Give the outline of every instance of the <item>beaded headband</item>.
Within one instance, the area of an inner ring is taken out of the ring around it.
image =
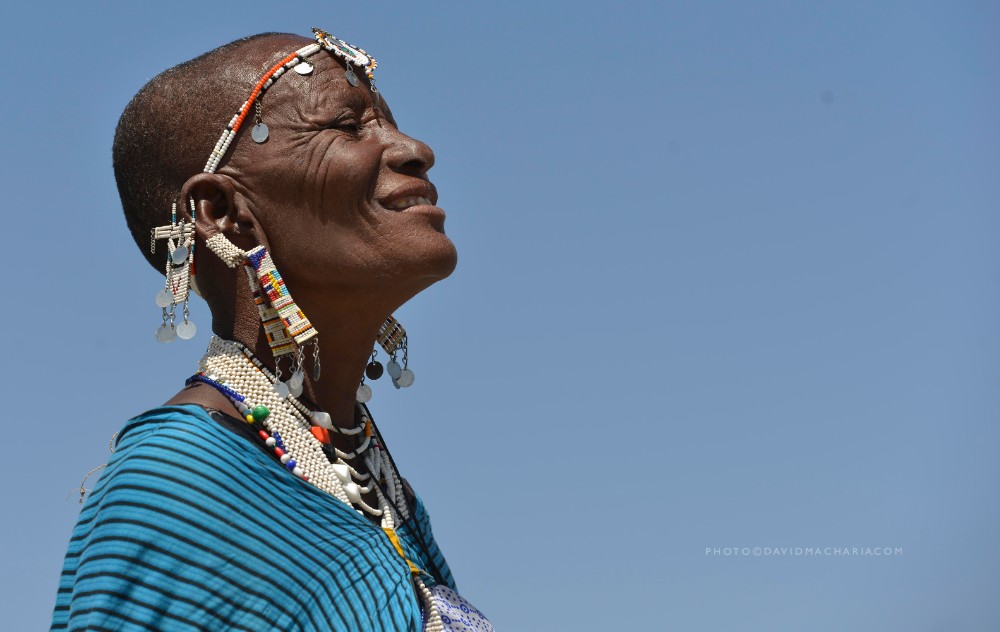
[[[257,104],[265,91],[281,76],[289,69],[294,69],[299,75],[310,75],[314,67],[305,60],[321,50],[326,50],[345,62],[346,69],[345,74],[348,82],[356,88],[361,84],[352,67],[355,66],[363,70],[368,79],[376,106],[378,102],[378,92],[375,86],[373,73],[377,65],[376,60],[363,50],[331,35],[322,29],[314,28],[313,32],[317,42],[303,47],[285,57],[269,69],[256,84],[250,95],[231,120],[216,144],[204,168],[204,173],[214,173],[253,106]],[[256,123],[251,132],[254,142],[263,143],[268,137],[268,128],[260,119],[258,106]]]

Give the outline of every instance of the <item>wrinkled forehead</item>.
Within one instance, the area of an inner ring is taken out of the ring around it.
[[[395,122],[382,93],[372,90],[372,83],[365,74],[332,53],[324,50],[309,58],[312,71],[307,74],[290,73],[272,88],[263,99],[263,106],[266,110],[270,98],[270,105],[275,108],[288,106],[293,110],[309,117],[316,116],[335,115],[347,108],[356,112],[368,112],[375,116],[384,116],[389,122]]]

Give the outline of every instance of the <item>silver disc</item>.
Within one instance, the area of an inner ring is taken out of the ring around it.
[[[348,65],[345,75],[349,83],[354,87],[359,86],[360,82],[357,76],[354,72],[352,68]]]
[[[267,125],[263,123],[258,123],[251,129],[251,137],[257,144],[264,143],[268,139],[269,129]]]
[[[294,66],[294,71],[301,75],[308,75],[312,73],[314,68],[310,63],[306,62],[300,62],[298,65]]]
[[[193,322],[189,321],[184,321],[176,326],[176,335],[180,338],[186,340],[193,338],[196,333],[197,329]]]

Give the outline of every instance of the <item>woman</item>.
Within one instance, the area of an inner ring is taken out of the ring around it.
[[[127,106],[117,129],[114,150],[115,173],[130,230],[151,264],[166,272],[166,288],[155,296],[163,318],[156,337],[163,342],[195,335],[186,305],[192,289],[210,305],[214,338],[187,386],[164,405],[129,421],[118,435],[115,453],[82,512],[67,554],[52,629],[415,630],[493,630],[489,623],[457,594],[447,565],[434,540],[423,505],[400,477],[365,405],[372,393],[366,382],[388,373],[396,388],[412,385],[405,332],[390,314],[418,292],[451,274],[457,259],[427,174],[435,158],[428,146],[401,133],[374,83],[375,61],[363,51],[316,29],[314,39],[270,33],[234,42],[167,71],[150,81]],[[389,357],[385,366],[372,349],[376,342]]]

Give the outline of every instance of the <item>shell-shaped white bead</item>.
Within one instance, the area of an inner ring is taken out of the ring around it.
[[[351,478],[350,469],[348,465],[341,463],[333,463],[331,466],[335,474],[342,484],[351,483]]]
[[[343,485],[345,492],[352,503],[358,503],[361,499],[360,489],[356,483],[350,482]]]
[[[328,413],[321,411],[317,411],[312,413],[311,419],[314,425],[327,429],[333,429],[332,419]]]

